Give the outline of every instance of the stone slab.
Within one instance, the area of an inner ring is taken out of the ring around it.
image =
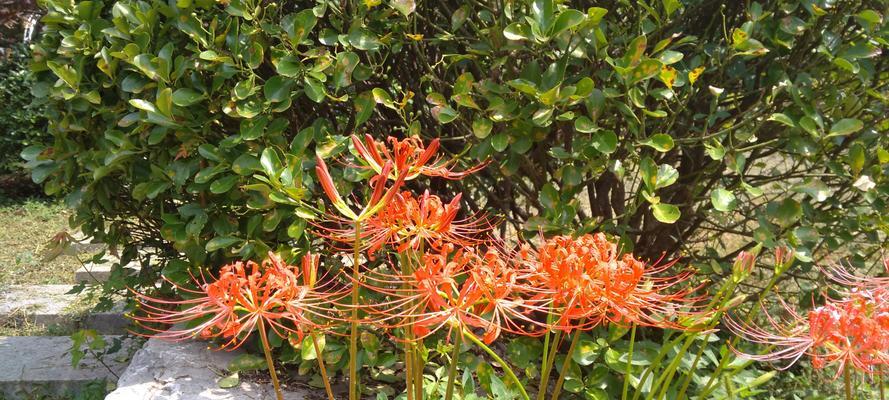
[[[167,342],[151,338],[134,356],[129,366],[118,381],[117,389],[107,396],[105,400],[202,400],[275,399],[274,391],[271,386],[242,381],[239,386],[228,389],[219,388],[218,381],[226,376],[223,371],[240,352],[215,351],[208,349],[206,343],[197,341]],[[284,397],[288,400],[309,400],[317,397],[304,390],[288,390]]]
[[[32,323],[45,326],[63,323],[66,316],[66,310],[77,301],[77,296],[72,294],[65,294],[72,289],[72,285],[16,285],[0,290],[0,321],[4,318],[17,318],[21,317]]]
[[[83,267],[79,268],[75,273],[75,282],[79,283],[94,284],[107,282],[111,275],[112,265],[119,260],[116,259],[101,263],[95,263],[91,262],[85,263]],[[139,269],[139,263],[133,262],[123,267],[125,272],[128,275],[137,273]]]
[[[0,398],[7,400],[42,398],[41,396],[68,396],[78,393],[85,385],[98,380],[106,380],[112,382],[123,373],[127,365],[130,353],[135,342],[123,338],[123,345],[118,352],[105,356],[102,360],[103,364],[89,356],[84,357],[77,368],[72,367],[69,351],[73,341],[68,337],[44,336],[18,336],[16,337],[0,337]],[[121,336],[103,336],[108,344]]]
[[[88,313],[76,309],[78,301],[78,294],[67,294],[71,289],[72,285],[17,285],[0,289],[0,324],[13,320],[44,327],[54,327],[62,330],[93,329],[102,334],[121,334],[126,333],[129,322],[123,314],[123,304],[116,305],[114,309],[108,312]]]

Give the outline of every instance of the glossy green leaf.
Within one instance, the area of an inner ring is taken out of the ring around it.
[[[238,243],[242,243],[242,240],[238,238],[230,236],[218,236],[208,241],[205,246],[206,251],[211,252],[221,249],[230,247]]]
[[[281,24],[289,39],[292,46],[297,46],[305,40],[318,22],[316,17],[311,9],[306,9],[294,14],[287,15],[283,18]]]
[[[828,136],[842,136],[849,135],[863,129],[863,122],[858,119],[852,118],[845,118],[838,121],[831,126]]]
[[[679,218],[681,214],[679,208],[674,205],[663,203],[651,205],[651,209],[654,216],[658,221],[669,224],[675,223]]]
[[[354,107],[356,112],[355,123],[356,128],[360,126],[370,118],[373,113],[376,103],[372,91],[366,91],[355,97],[354,102]]]
[[[556,36],[585,22],[586,16],[578,10],[568,9],[560,13],[553,24],[550,36]]]
[[[406,17],[413,13],[416,8],[416,4],[415,0],[390,0],[390,5],[397,10]]]
[[[713,206],[717,211],[726,212],[734,210],[736,206],[736,200],[735,196],[732,192],[727,190],[723,188],[716,188],[711,193],[711,202]]]
[[[263,87],[263,95],[268,101],[275,102],[279,102],[287,100],[290,96],[293,81],[278,75],[268,78]]]
[[[651,147],[660,152],[666,152],[672,150],[675,144],[672,137],[666,134],[654,134],[641,144]]]
[[[172,103],[178,106],[185,107],[193,105],[203,100],[205,97],[202,93],[190,88],[178,88],[172,95]]]

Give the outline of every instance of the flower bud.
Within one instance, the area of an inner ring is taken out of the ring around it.
[[[783,246],[775,248],[775,270],[777,274],[781,274],[789,269],[793,262],[795,258],[794,251]]]
[[[750,252],[746,251],[739,253],[734,262],[732,268],[732,278],[735,283],[739,283],[749,276],[755,266],[758,249]]]

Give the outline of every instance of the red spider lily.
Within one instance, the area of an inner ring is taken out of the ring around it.
[[[132,317],[136,323],[151,332],[151,336],[169,340],[183,340],[197,337],[206,339],[217,337],[228,340],[219,349],[234,350],[242,345],[261,324],[272,328],[280,337],[287,337],[289,333],[295,333],[301,340],[306,329],[319,329],[325,327],[314,320],[331,317],[335,311],[331,306],[343,294],[337,292],[325,293],[314,288],[314,284],[300,284],[300,271],[298,267],[288,265],[272,252],[261,265],[251,261],[234,263],[223,266],[217,279],[208,279],[202,274],[198,277],[192,276],[196,289],[190,289],[171,282],[179,292],[191,298],[179,300],[165,300],[135,292],[139,310],[142,315]],[[167,330],[155,328],[158,324],[165,328],[171,325],[191,323],[195,326]]]
[[[374,322],[386,328],[411,328],[417,341],[443,328],[479,328],[484,330],[484,340],[489,343],[496,339],[501,332],[528,335],[533,334],[533,330],[525,328],[537,323],[529,317],[533,311],[545,311],[545,301],[525,299],[535,290],[522,281],[527,277],[527,272],[516,269],[516,264],[503,257],[501,252],[491,249],[481,253],[475,247],[455,248],[453,244],[445,244],[439,249],[425,253],[413,273],[406,275],[394,275],[375,272],[368,274],[366,286],[375,291],[389,296],[391,300],[372,306],[370,310]]]
[[[860,277],[855,275],[840,264],[835,264],[828,267],[822,267],[821,269],[825,276],[830,280],[841,285],[862,291],[874,291],[882,288],[883,291],[889,291],[889,277]],[[885,258],[883,262],[885,268],[885,272],[889,274],[889,258]]]
[[[690,329],[682,323],[693,317],[701,317],[699,310],[703,296],[691,296],[701,287],[678,288],[693,276],[690,271],[671,276],[659,276],[676,262],[671,262],[656,266],[647,266],[629,254],[619,255],[617,245],[607,240],[603,233],[572,238],[568,236],[559,236],[545,241],[539,250],[535,252],[527,248],[521,251],[536,273],[536,284],[552,293],[553,309],[560,317],[553,328],[560,329],[588,329],[603,323],[632,324],[674,329]]]
[[[389,329],[400,328],[410,328],[417,339],[425,338],[451,322],[462,326],[471,320],[471,303],[467,303],[460,293],[458,281],[463,279],[469,258],[461,248],[451,258],[447,257],[454,247],[447,244],[438,252],[427,252],[412,273],[406,275],[398,274],[389,274],[379,271],[373,271],[365,276],[366,281],[365,286],[374,291],[388,296],[391,299],[368,307],[374,323]]]
[[[732,349],[742,357],[757,361],[788,361],[778,369],[787,369],[805,355],[810,356],[814,367],[819,369],[829,365],[837,365],[837,376],[848,366],[869,374],[880,373],[882,367],[889,365],[889,299],[885,290],[880,289],[875,292],[855,290],[848,298],[837,301],[832,301],[809,312],[807,316],[802,316],[782,301],[782,306],[789,317],[781,320],[766,314],[771,330],[729,318],[724,319],[726,326],[733,332],[751,342],[773,346],[777,349],[765,354],[751,354]]]
[[[350,222],[361,221],[371,216],[381,209],[398,191],[403,182],[402,178],[396,179],[395,183],[386,189],[386,180],[382,179],[372,180],[373,191],[371,196],[362,210],[357,214],[351,209],[340,195],[335,186],[326,164],[320,157],[316,157],[316,173],[323,190],[334,206]],[[393,164],[387,161],[381,168],[380,173],[384,176],[388,175],[392,168]]]
[[[436,155],[439,145],[439,139],[434,139],[426,147],[418,137],[411,137],[400,140],[391,136],[387,138],[389,147],[366,134],[363,143],[357,135],[352,135],[352,142],[360,158],[366,165],[357,166],[371,169],[379,175],[394,180],[401,178],[405,180],[412,180],[422,175],[450,179],[460,179],[485,167],[487,162],[482,163],[468,170],[456,173],[453,169],[454,161],[442,161],[441,157]],[[394,168],[388,173],[383,173],[383,168],[386,162],[393,162]]]
[[[553,294],[545,289],[535,287],[529,283],[534,273],[525,267],[515,256],[504,250],[489,249],[483,254],[475,256],[475,260],[469,270],[469,277],[464,284],[474,298],[474,313],[481,316],[485,333],[482,338],[485,343],[492,343],[502,331],[518,335],[533,336],[543,334],[545,325],[531,318],[530,314],[547,312],[552,301],[548,298]]]
[[[457,219],[461,197],[459,193],[450,203],[444,203],[438,196],[432,195],[427,191],[417,199],[411,192],[403,192],[394,196],[388,204],[361,226],[361,242],[372,255],[385,245],[394,245],[399,253],[409,249],[418,250],[421,244],[427,244],[437,248],[446,242],[459,246],[475,246],[485,241],[483,234],[492,228],[484,217],[478,218]],[[355,227],[344,229],[322,227],[328,238],[340,243],[352,243],[355,239]]]

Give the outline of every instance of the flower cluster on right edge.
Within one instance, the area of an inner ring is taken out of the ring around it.
[[[763,354],[753,354],[734,349],[737,354],[750,360],[770,362],[783,361],[784,365],[777,366],[784,371],[804,356],[810,357],[813,367],[820,369],[830,366],[837,368],[834,377],[855,370],[870,376],[885,374],[889,359],[889,278],[864,278],[856,276],[838,265],[822,270],[829,280],[841,286],[839,298],[827,298],[825,303],[805,313],[799,312],[781,300],[785,319],[766,314],[769,327],[758,326],[749,321],[740,321],[736,318],[726,317],[724,321],[729,330],[751,342],[769,346],[771,350]],[[889,272],[889,258],[884,262]]]

